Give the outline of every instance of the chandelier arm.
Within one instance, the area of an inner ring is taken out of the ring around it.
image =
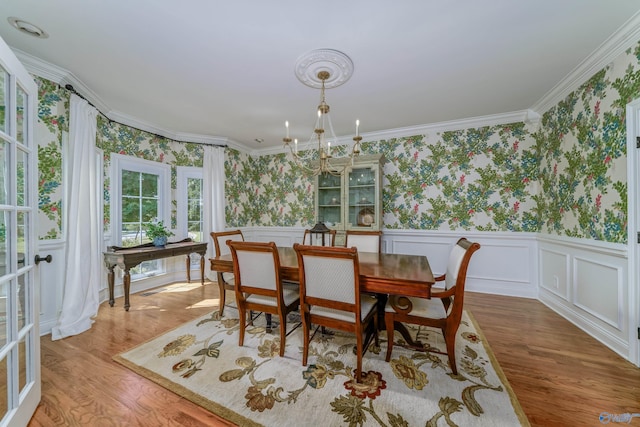
[[[359,119],[356,123],[356,137],[353,138],[354,142],[350,152],[343,148],[338,148],[338,139],[334,131],[330,115],[330,106],[326,103],[325,90],[325,81],[330,78],[330,73],[324,70],[317,73],[317,78],[321,81],[320,102],[317,109],[317,118],[314,130],[307,144],[306,155],[302,156],[298,153],[297,146],[294,151],[289,136],[288,122],[284,122],[287,128],[287,136],[283,140],[290,152],[294,163],[306,173],[313,176],[321,174],[328,174],[336,176],[342,175],[348,167],[353,166],[355,157],[359,155],[361,138],[358,133]],[[331,159],[340,160],[341,166],[331,163]],[[311,147],[317,144],[315,155]],[[332,141],[335,148],[331,148]],[[329,135],[325,134],[328,129]]]

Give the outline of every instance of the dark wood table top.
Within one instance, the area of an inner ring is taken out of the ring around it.
[[[435,280],[426,256],[398,254],[359,252],[360,279],[362,290],[368,292],[430,298],[431,288]],[[280,272],[283,280],[298,282],[299,274],[297,256],[292,247],[278,247],[281,267]],[[233,272],[232,254],[228,254],[210,259],[211,270],[221,272]]]
[[[124,269],[131,268],[144,261],[164,258],[192,253],[197,253],[202,256],[206,255],[207,243],[188,241],[186,240],[169,244],[163,247],[156,247],[152,244],[148,244],[131,247],[120,247],[110,246],[107,251],[103,252],[104,257],[107,267],[111,267],[117,265]]]

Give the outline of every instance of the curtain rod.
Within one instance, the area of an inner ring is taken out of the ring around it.
[[[71,84],[66,84],[64,88],[69,91],[86,101],[90,105],[102,116],[110,123],[116,123],[120,125],[129,127],[140,131],[145,132],[160,138],[169,139],[176,142],[181,143],[190,143],[197,144],[205,146],[211,146],[227,148],[227,144],[221,144],[203,143],[184,141],[180,141],[169,138],[163,135],[158,134],[126,124],[113,120],[107,116],[99,109],[92,103],[82,95],[75,90]]]

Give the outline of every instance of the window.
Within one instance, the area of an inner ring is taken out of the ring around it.
[[[112,242],[119,246],[133,246],[152,241],[146,235],[144,223],[155,220],[162,221],[170,228],[170,166],[165,164],[117,154],[112,154],[112,175],[111,179],[112,197],[111,203],[112,233]],[[131,270],[132,279],[138,278],[142,275],[153,275],[160,271],[163,265],[162,260],[156,260],[143,263]]]
[[[203,195],[203,174],[201,168],[189,167],[177,167],[177,225],[178,235],[188,237],[197,242],[204,242],[208,236],[204,236]],[[199,262],[199,256],[196,255],[192,262]]]

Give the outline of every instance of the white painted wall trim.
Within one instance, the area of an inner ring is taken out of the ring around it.
[[[638,237],[640,233],[640,189],[637,184],[640,179],[640,151],[636,146],[636,138],[640,136],[640,99],[636,99],[627,105],[626,117],[627,135],[627,172],[628,240],[628,270],[630,287],[629,292],[630,314],[630,324],[632,325],[629,338],[630,342],[636,342],[629,348],[630,360],[635,360],[640,367],[640,254]]]

